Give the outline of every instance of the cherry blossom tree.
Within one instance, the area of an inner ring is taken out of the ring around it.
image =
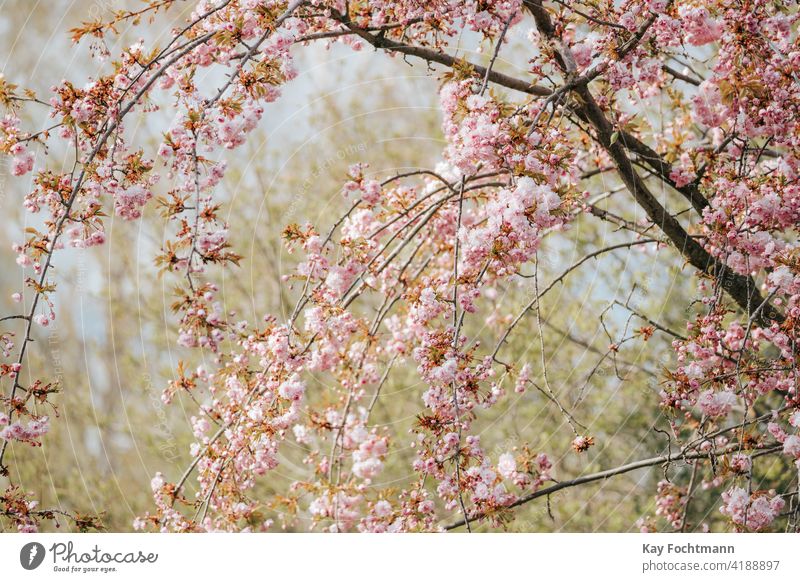
[[[43,96],[0,79],[0,151],[10,156],[13,175],[35,175],[23,206],[41,219],[12,248],[27,279],[13,297],[22,309],[0,320],[2,407],[0,411],[0,473],[9,479],[12,446],[39,446],[46,438],[59,388],[43,369],[23,381],[36,328],[54,323],[59,250],[104,245],[108,215],[139,221],[146,205],[157,205],[170,232],[154,263],[176,287],[173,309],[179,346],[203,352],[212,366],[180,367],[162,395],[165,403],[187,394],[194,403],[192,461],[176,479],[152,476],[153,508],[132,525],[162,531],[260,531],[272,528],[274,514],[289,523],[300,513],[311,515],[311,527],[328,531],[420,531],[503,526],[513,519],[514,508],[568,489],[647,467],[665,471],[677,463],[692,467],[689,481],[664,479],[654,492],[656,515],[636,525],[645,532],[662,526],[685,530],[690,506],[702,488],[720,487],[715,508],[737,532],[797,527],[800,426],[796,344],[800,319],[800,256],[796,240],[800,210],[800,89],[797,2],[758,0],[447,1],[199,0],[189,19],[162,47],[140,42],[115,55],[105,42],[119,27],[159,18],[176,0],[151,0],[143,7],[73,29],[74,42],[88,43],[105,73],[87,80],[58,82]],[[311,224],[286,224],[282,239],[302,259],[284,284],[298,292],[296,306],[285,318],[267,314],[261,321],[241,321],[223,309],[215,276],[240,264],[216,191],[226,172],[222,151],[240,148],[297,73],[292,56],[312,45],[336,43],[428,64],[438,76],[446,147],[430,167],[376,178],[363,163],[352,166],[341,188],[348,208],[327,230]],[[543,344],[532,362],[509,362],[504,348],[534,320],[541,326],[540,300],[576,269],[617,249],[639,247],[669,257],[682,277],[696,279],[696,297],[685,297],[685,329],[675,331],[627,305],[641,326],[608,348],[613,356],[623,342],[645,342],[656,333],[671,337],[675,364],[660,372],[660,405],[669,416],[666,451],[564,481],[547,450],[488,451],[473,428],[476,419],[513,394],[540,390],[569,426],[575,456],[583,454],[597,442],[550,386]],[[374,486],[390,451],[409,439],[369,420],[382,386],[401,364],[411,364],[425,388],[413,435],[415,482],[401,489]],[[581,214],[614,225],[628,240],[594,250],[551,281],[540,281],[538,266]],[[256,485],[279,467],[281,449],[289,439],[305,447],[311,476],[271,499],[259,498]],[[59,516],[12,481],[0,497],[0,516],[23,532]],[[166,107],[174,115],[156,152],[137,142],[129,121]],[[594,177],[604,177],[647,217],[635,222],[603,207]],[[494,300],[500,285],[531,278],[536,292],[521,311],[510,312]],[[526,74],[514,76],[498,71],[504,45],[520,34],[527,37]],[[464,32],[481,36],[490,50],[484,65],[459,55],[452,46]],[[464,322],[489,319],[500,323],[491,345],[469,336]],[[778,459],[781,470],[770,489],[758,489],[753,475],[766,459]],[[75,152],[71,170],[56,171],[46,156],[55,144]],[[52,121],[44,131],[27,132],[19,116],[23,109]],[[309,395],[311,374],[331,377],[329,393]],[[96,518],[69,514],[83,530],[98,526]]]

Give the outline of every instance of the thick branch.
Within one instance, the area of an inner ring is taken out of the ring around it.
[[[636,172],[624,148],[629,147],[643,158],[656,172],[661,179],[674,186],[669,176],[670,166],[653,150],[632,136],[617,132],[595,100],[587,83],[574,83],[574,72],[570,66],[573,61],[569,49],[561,44],[558,32],[541,0],[525,0],[524,4],[533,16],[538,29],[556,51],[556,62],[571,82],[567,86],[579,96],[581,104],[574,108],[579,117],[593,126],[599,142],[612,158],[620,178],[652,222],[658,226],[690,264],[705,273],[717,279],[722,287],[730,296],[748,315],[756,317],[760,324],[768,325],[770,320],[782,320],[781,315],[770,305],[759,311],[764,301],[752,278],[738,274],[709,254],[702,245],[690,236],[676,218],[670,214],[650,191],[645,182]],[[700,213],[707,203],[697,190],[680,190]],[[639,31],[645,31],[653,22],[651,17]],[[633,37],[640,40],[645,36],[643,32]],[[628,43],[625,47],[629,52],[634,45]]]
[[[762,324],[768,324],[769,320],[781,319],[780,314],[773,307],[767,307],[764,314],[757,312],[764,301],[752,277],[740,275],[713,257],[693,238],[689,235],[677,219],[669,213],[650,191],[644,181],[637,173],[628,157],[623,144],[612,139],[614,128],[598,105],[587,87],[581,87],[576,91],[584,103],[580,109],[597,132],[597,139],[610,155],[617,168],[618,174],[639,205],[643,208],[652,222],[658,226],[687,260],[696,268],[716,278],[722,287],[739,306],[749,315],[757,315]]]

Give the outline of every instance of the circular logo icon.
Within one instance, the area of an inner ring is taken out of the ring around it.
[[[45,549],[43,545],[37,542],[30,542],[23,546],[20,552],[20,562],[23,568],[27,570],[33,570],[40,566],[45,557]]]

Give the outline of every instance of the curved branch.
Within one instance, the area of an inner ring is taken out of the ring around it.
[[[528,312],[538,303],[540,299],[559,283],[561,283],[570,273],[578,268],[586,262],[608,252],[624,248],[628,248],[639,245],[653,243],[663,244],[664,241],[656,239],[649,238],[617,244],[605,247],[589,253],[585,255],[566,269],[557,277],[543,290],[534,296],[507,328],[498,342],[492,356],[494,359],[510,334]],[[520,276],[527,278],[527,276],[521,275]]]
[[[632,462],[618,467],[568,480],[559,482],[552,486],[541,489],[519,499],[506,507],[509,509],[520,506],[541,497],[550,495],[560,490],[591,482],[603,480],[639,469],[682,460],[697,460],[741,451],[740,445],[736,443],[719,450],[704,452],[696,451],[687,453],[685,449],[677,452]],[[770,454],[782,450],[782,445],[778,443],[769,445],[758,449],[760,455]],[[459,528],[464,525],[464,521],[460,520],[444,527],[447,531]],[[471,515],[472,521],[485,517],[485,514]]]
[[[443,52],[414,45],[410,45],[384,38],[383,36],[370,34],[367,30],[356,25],[345,15],[333,11],[331,17],[345,26],[351,31],[377,49],[394,52],[419,58],[427,62],[441,64],[449,67],[462,66],[470,66],[478,76],[486,78],[492,82],[505,87],[535,96],[549,96],[553,91],[548,88],[531,84],[524,81],[453,56]]]

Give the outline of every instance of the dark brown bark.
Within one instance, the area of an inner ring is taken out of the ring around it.
[[[771,306],[766,304],[752,277],[740,275],[713,257],[693,238],[689,235],[677,219],[669,213],[650,191],[645,182],[638,174],[627,153],[626,148],[634,152],[653,169],[658,177],[673,187],[676,186],[669,177],[671,166],[648,146],[629,134],[617,131],[597,103],[586,83],[578,83],[570,89],[579,97],[580,105],[573,107],[577,115],[592,126],[596,133],[596,138],[613,160],[619,176],[633,197],[654,224],[658,226],[690,264],[715,279],[742,310],[762,325],[768,325],[771,320],[782,320],[781,314]],[[561,47],[559,34],[541,0],[524,0],[524,5],[533,16],[538,29],[549,41],[568,84],[573,81],[574,73],[567,64],[573,61],[570,56],[558,54],[559,50],[568,51],[566,47]],[[700,213],[709,204],[694,185],[677,190],[691,201],[694,208]],[[616,131],[618,139],[613,138]]]

